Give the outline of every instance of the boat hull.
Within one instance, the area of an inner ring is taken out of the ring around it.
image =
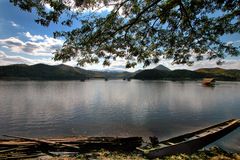
[[[239,127],[239,122],[237,122],[225,128],[214,133],[209,134],[205,136],[197,138],[198,139],[188,140],[179,144],[172,145],[162,148],[149,151],[146,155],[149,158],[155,158],[170,155],[182,153],[191,153],[196,151],[204,147],[221,138],[231,132],[235,129]]]

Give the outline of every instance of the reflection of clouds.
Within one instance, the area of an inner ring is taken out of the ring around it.
[[[122,112],[127,112],[131,111],[132,118],[139,122],[146,118],[146,114],[154,110],[163,111],[167,109],[174,114],[180,112],[185,112],[189,111],[194,112],[199,112],[206,107],[214,107],[216,103],[233,91],[231,90],[227,90],[221,91],[221,94],[216,94],[217,87],[213,90],[209,88],[204,88],[197,83],[199,82],[189,82],[185,84],[168,82],[149,82],[135,81],[131,82],[119,81],[109,81],[107,82],[100,80],[95,83],[91,83],[94,81],[78,82],[79,81],[66,82],[28,82],[26,86],[25,82],[21,82],[11,90],[7,90],[4,94],[13,96],[7,98],[8,103],[11,103],[10,106],[17,106],[22,105],[22,107],[15,107],[17,113],[24,112],[24,106],[33,106],[31,115],[35,117],[44,115],[46,116],[53,117],[62,113],[74,114],[74,109],[80,107],[85,110],[86,113],[90,115],[95,112],[97,106],[107,111],[112,112],[116,109],[122,110]],[[234,100],[234,96],[229,98],[230,101]],[[43,115],[37,115],[40,111]],[[24,89],[24,94],[19,94],[23,91]]]
[[[232,83],[230,82],[228,87],[223,84],[218,85],[214,88],[209,87],[205,87],[201,85],[201,82],[197,82],[193,81],[195,82],[178,82],[174,83],[170,82],[166,85],[164,92],[165,93],[164,97],[165,101],[168,101],[168,106],[169,110],[178,112],[181,108],[181,111],[185,111],[189,110],[192,112],[201,112],[201,110],[210,109],[209,107],[216,107],[216,105],[220,102],[224,100],[229,103],[234,102],[237,98],[237,94],[231,94],[235,92],[236,92],[236,86]],[[231,95],[233,96],[228,96]]]
[[[158,136],[162,139],[181,134],[189,131],[193,131],[207,126],[221,122],[227,119],[240,117],[238,106],[240,102],[239,98],[240,86],[240,82],[217,82],[216,88],[208,88],[204,87],[198,82],[145,81],[131,80],[133,81],[113,80],[108,81],[100,80],[90,80],[85,82],[75,81],[42,81],[8,82],[0,81],[0,120],[0,127],[0,132],[23,135],[25,134],[40,135],[71,135],[78,134],[110,136],[116,135],[121,136],[145,136],[154,135]]]
[[[37,117],[40,110],[45,115],[51,117],[60,112],[74,112],[74,109],[80,107],[85,108],[89,115],[96,110],[96,106],[110,111],[117,109],[127,112],[131,111],[132,116],[136,121],[140,121],[145,118],[147,113],[153,111],[153,110],[164,111],[168,110],[173,113],[190,111],[193,112],[199,112],[206,107],[215,107],[216,104],[224,98],[231,102],[235,100],[237,95],[229,96],[228,95],[235,91],[235,87],[229,88],[231,87],[226,86],[227,90],[220,90],[221,94],[218,94],[218,86],[214,89],[202,87],[198,82],[177,83],[167,82],[161,82],[135,81],[127,82],[119,80],[105,82],[101,80],[97,81],[92,81],[80,82],[76,81],[68,82],[26,82],[18,82],[18,84],[13,83],[15,86],[11,89],[6,89],[3,95],[13,95],[10,97],[6,97],[8,102],[12,107],[22,105],[22,107],[16,107],[16,112],[21,112],[24,110],[24,106],[33,106],[32,114]]]
[[[211,94],[205,90],[202,90],[202,89],[199,85],[200,82],[188,83],[183,83],[185,82],[181,83],[169,83],[167,90],[168,90],[168,97],[165,97],[169,100],[168,101],[169,110],[173,111],[177,111],[181,108],[182,111],[189,110],[190,110],[193,112],[197,112],[201,110],[205,105],[203,103],[208,101],[208,103],[215,103],[211,101]],[[206,95],[205,96],[201,96],[202,93]],[[208,98],[204,100],[202,98]]]

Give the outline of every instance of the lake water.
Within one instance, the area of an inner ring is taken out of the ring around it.
[[[67,136],[77,135],[100,136],[141,136],[145,137],[152,136],[157,136],[162,140],[188,132],[193,131],[234,118],[240,118],[240,82],[218,82],[214,88],[205,87],[198,81],[186,81],[182,82],[162,81],[142,81],[134,80],[130,81],[116,80],[111,80],[107,81],[101,80],[90,80],[85,82],[77,81],[0,81],[0,134],[6,134],[23,136],[38,137]],[[213,144],[231,151],[240,151],[240,128]]]

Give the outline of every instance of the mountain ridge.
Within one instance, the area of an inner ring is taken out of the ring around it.
[[[171,71],[171,70],[163,65],[161,65],[161,64],[157,66],[153,69],[156,69],[162,71]]]
[[[31,65],[21,64],[16,64],[5,66],[0,66],[0,79],[12,80],[16,79],[21,80],[83,80],[91,78],[122,78],[128,78],[133,74],[129,72],[104,72],[87,70],[77,67],[73,67],[66,65],[62,64],[58,65],[49,65],[40,63],[38,64]]]
[[[40,63],[38,64],[31,65],[21,64],[16,64],[5,66],[0,66],[0,79],[5,80],[83,80],[92,78],[113,79],[131,79],[129,78],[144,80],[195,80],[204,78],[209,77],[215,78],[218,80],[232,80],[230,81],[240,80],[240,70],[234,69],[212,68],[204,68],[198,69],[194,71],[180,69],[176,70],[171,70],[161,64],[153,69],[139,70],[133,72],[122,71],[124,72],[104,71],[98,71],[88,70],[78,67],[74,67],[63,64],[57,65],[49,65]]]
[[[155,69],[144,70],[141,72],[136,74],[133,78],[143,80],[197,80],[205,78],[215,78],[216,80],[233,81],[240,81],[240,70],[229,70],[221,69],[221,73],[218,73],[210,68],[209,70],[207,69],[200,69],[193,71],[188,70],[184,69],[179,69],[171,71],[162,71]]]

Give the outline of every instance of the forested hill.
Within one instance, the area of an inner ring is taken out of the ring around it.
[[[127,79],[129,78],[147,80],[162,80],[160,79],[167,80],[195,80],[204,78],[209,77],[215,78],[218,80],[229,80],[233,81],[236,80],[240,80],[240,70],[232,70],[234,69],[229,70],[218,68],[207,68],[199,69],[195,71],[185,70],[174,70],[172,71],[166,67],[160,65],[153,69],[145,70],[139,70],[133,73],[128,72],[100,71],[95,71],[87,70],[77,67],[73,67],[61,64],[62,65],[57,65],[53,66],[44,64],[29,65],[21,64],[16,64],[14,65],[4,66],[0,66],[0,79],[9,80],[83,80],[93,78],[116,79]]]
[[[67,79],[71,80],[76,79],[84,79],[87,77],[86,74],[82,73],[82,71],[69,66],[63,65],[52,66],[43,64],[38,64],[29,66],[24,64],[15,64],[17,65],[1,66],[0,69],[0,79],[23,79],[30,80],[62,80]]]
[[[216,80],[224,80],[233,81],[240,80],[240,70],[229,70],[221,69],[221,72],[218,72],[214,69],[200,69],[195,71],[185,70],[179,70],[167,71],[163,71],[156,69],[150,69],[148,70],[144,70],[136,74],[133,78],[137,79],[146,80],[190,80],[196,80],[204,78],[216,78]]]
[[[14,65],[4,66],[0,66],[0,79],[11,80],[83,80],[91,78],[126,78],[130,77],[133,73],[125,72],[107,72],[93,71],[87,70],[77,67],[73,67],[61,64],[62,65],[57,65],[53,66],[44,64],[29,65],[21,64],[16,64]]]
[[[209,74],[210,72],[210,74],[219,75],[230,77],[235,78],[238,80],[240,80],[240,70],[234,69],[230,69],[214,68],[204,68],[196,70],[196,72],[201,73],[205,73]]]

